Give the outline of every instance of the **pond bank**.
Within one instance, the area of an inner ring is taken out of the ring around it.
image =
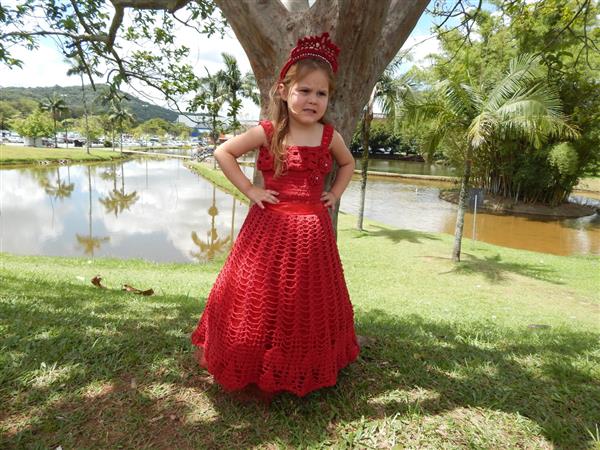
[[[46,148],[0,145],[0,167],[9,167],[24,166],[38,164],[54,164],[58,163],[62,164],[78,162],[109,161],[128,159],[128,156],[117,151],[106,150],[94,148],[90,149],[90,154],[87,153],[85,149],[75,148]]]
[[[572,203],[564,203],[555,207],[539,204],[533,204],[522,202],[515,202],[509,199],[502,197],[485,194],[483,206],[478,206],[478,211],[483,211],[495,214],[503,214],[533,216],[544,217],[556,219],[565,218],[577,218],[592,215],[597,212],[596,208],[589,206]],[[458,205],[459,192],[456,190],[440,190],[439,197],[444,200]]]
[[[540,216],[556,218],[576,218],[590,215],[596,212],[595,208],[588,206],[569,203],[554,207],[536,204],[535,205],[519,202],[515,204],[509,200],[487,196],[482,210],[497,214],[511,214]],[[248,199],[228,180],[220,170],[215,170],[207,163],[185,163],[188,167],[211,181],[240,200],[247,203]],[[434,181],[443,184],[456,183],[459,178],[453,177],[411,174],[401,174],[369,171],[367,176],[378,178],[395,178],[413,180],[417,182],[426,181]],[[446,189],[440,191],[440,198],[451,203],[458,203],[458,191]],[[355,175],[360,174],[360,170],[355,170]]]

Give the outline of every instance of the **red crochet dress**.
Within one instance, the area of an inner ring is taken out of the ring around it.
[[[263,172],[265,188],[277,191],[280,202],[276,205],[264,203],[264,210],[255,205],[251,207],[232,249],[208,297],[205,310],[192,337],[193,344],[202,348],[200,364],[208,369],[218,383],[227,391],[239,390],[254,382],[261,390],[269,392],[288,391],[300,396],[322,387],[336,385],[338,371],[355,360],[359,352],[353,324],[353,313],[329,214],[320,199],[326,174],[331,170],[332,160],[329,147],[333,133],[332,125],[325,125],[321,145],[316,147],[289,146],[287,150],[287,169],[280,177],[274,178],[273,158],[266,147],[260,147],[257,168]],[[263,121],[262,125],[269,140],[273,130],[271,122]]]

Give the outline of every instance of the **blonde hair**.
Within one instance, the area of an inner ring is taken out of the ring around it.
[[[289,117],[287,103],[281,98],[278,87],[281,82],[288,91],[293,84],[302,79],[309,73],[316,70],[321,70],[326,73],[329,81],[329,94],[331,95],[335,88],[333,72],[329,64],[323,60],[317,59],[309,58],[303,59],[292,65],[287,72],[283,80],[277,81],[273,86],[270,91],[269,117],[273,125],[273,133],[270,144],[270,152],[273,156],[275,169],[275,177],[280,176],[284,170],[286,155],[286,149],[283,142],[289,131]],[[319,122],[324,123],[324,119],[322,117]]]

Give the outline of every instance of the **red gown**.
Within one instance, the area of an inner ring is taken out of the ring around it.
[[[353,314],[330,217],[320,198],[326,174],[332,169],[332,158],[329,147],[334,131],[332,125],[325,125],[321,145],[316,147],[289,146],[287,150],[287,169],[281,176],[274,178],[273,158],[266,147],[260,147],[257,168],[263,172],[265,188],[277,191],[280,202],[276,205],[264,203],[264,210],[255,205],[251,207],[232,249],[208,297],[205,310],[192,337],[192,343],[200,348],[200,364],[208,369],[218,383],[227,391],[239,390],[254,383],[262,390],[271,393],[287,390],[301,397],[314,390],[336,384],[338,372],[360,354],[353,323]],[[273,128],[269,121],[261,121],[267,137],[271,137]]]

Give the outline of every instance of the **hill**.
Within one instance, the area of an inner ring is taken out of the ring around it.
[[[31,88],[17,87],[0,87],[0,103],[19,112],[26,114],[41,101],[55,93],[63,98],[69,109],[65,117],[79,117],[83,115],[82,91],[80,86],[55,86],[53,87],[35,87]],[[173,122],[178,118],[178,112],[149,103],[129,94],[125,94],[127,99],[124,103],[125,107],[132,113],[139,123],[154,118],[160,118]],[[96,99],[107,87],[103,84],[98,84],[95,91],[88,85],[84,86],[89,110],[96,115],[107,111],[108,107],[99,103]]]

